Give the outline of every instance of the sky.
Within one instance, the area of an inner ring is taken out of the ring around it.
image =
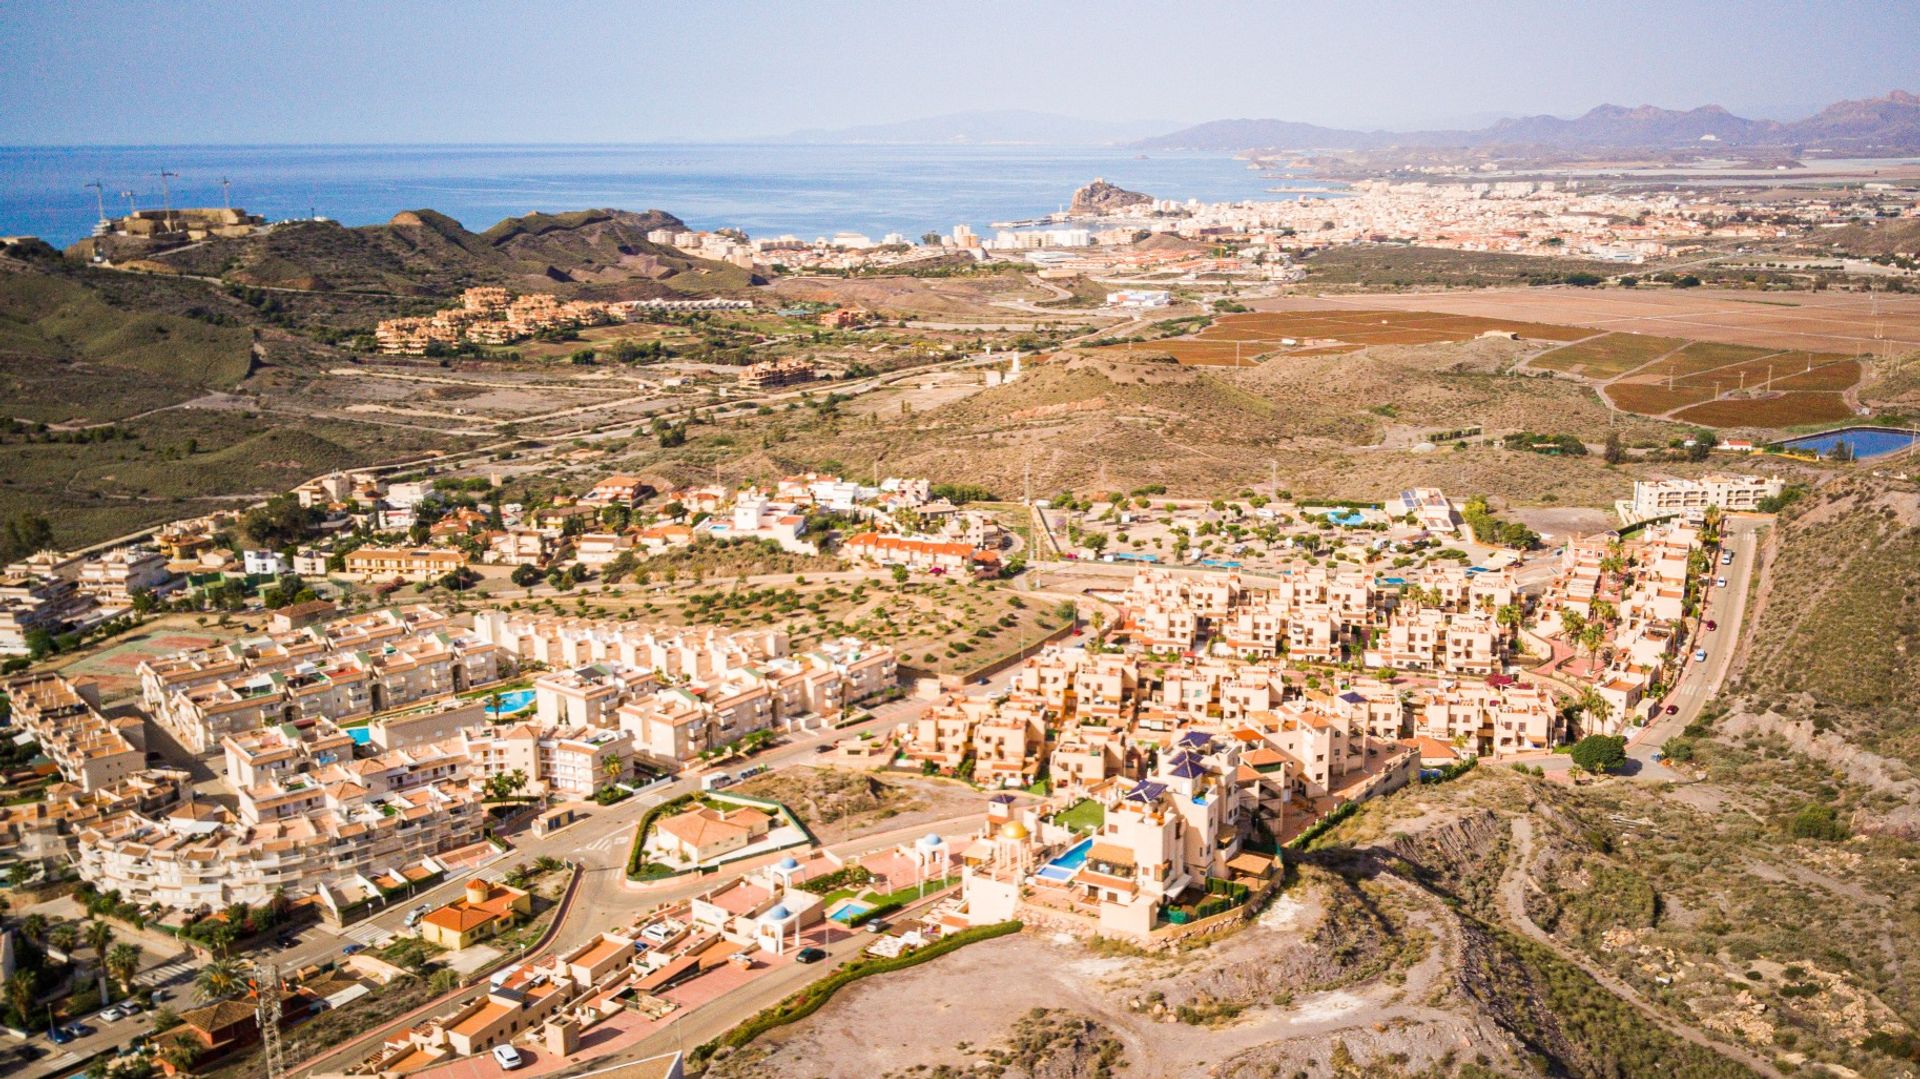
[[[1342,127],[1405,129],[1480,125],[1500,115],[1575,114],[1602,103],[1683,108],[1717,103],[1746,116],[1792,121],[1836,100],[1920,88],[1920,21],[1911,0],[1595,0],[1591,3],[1325,0],[1256,3],[1033,0],[782,2],[408,2],[0,0],[0,144],[452,143],[721,141],[978,110],[1025,109],[1096,120],[1274,118]]]

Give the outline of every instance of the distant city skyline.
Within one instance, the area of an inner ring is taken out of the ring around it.
[[[870,0],[816,5],[437,4],[368,2],[251,4],[202,0],[166,5],[15,0],[0,12],[0,143],[12,145],[220,143],[541,143],[742,140],[979,111],[1034,110],[1109,126],[1165,117],[1182,124],[1237,117],[1273,118],[1337,127],[1397,130],[1478,125],[1500,116],[1581,113],[1601,103],[1682,109],[1715,103],[1747,117],[1797,120],[1836,100],[1918,88],[1911,57],[1920,54],[1920,24],[1910,4],[1882,0],[1553,4],[1492,0],[1484,4],[1360,3],[1311,8],[1250,3],[1035,5],[988,0],[958,8]]]

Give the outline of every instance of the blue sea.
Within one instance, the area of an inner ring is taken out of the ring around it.
[[[0,235],[32,234],[61,246],[88,235],[99,211],[91,181],[103,184],[108,215],[125,214],[130,190],[139,209],[160,207],[164,169],[172,206],[222,206],[222,178],[229,181],[232,204],[272,220],[319,215],[350,225],[381,223],[403,210],[431,207],[480,232],[506,216],[604,207],[667,210],[696,228],[737,227],[757,236],[796,235],[807,240],[847,230],[878,238],[891,231],[913,237],[965,223],[982,232],[993,222],[1033,218],[1065,207],[1074,189],[1097,177],[1160,198],[1210,201],[1287,198],[1267,188],[1316,189],[1316,184],[1265,178],[1242,161],[1220,154],[1155,153],[1144,159],[1121,149],[1009,147],[656,144],[650,145],[0,147]]]

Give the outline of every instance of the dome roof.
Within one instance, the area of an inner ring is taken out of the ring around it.
[[[800,864],[794,856],[788,855],[777,864],[776,868],[783,870],[791,870],[799,868]]]
[[[1002,838],[1013,840],[1023,840],[1028,838],[1030,833],[1025,825],[1017,821],[1010,821],[999,830]]]
[[[942,845],[943,841],[942,837],[935,833],[931,832],[921,838],[919,844],[925,847],[936,847]]]
[[[776,922],[787,920],[792,914],[784,904],[778,904],[761,916],[763,921]]]

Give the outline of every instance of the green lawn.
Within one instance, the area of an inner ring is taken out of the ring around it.
[[[1088,833],[1096,831],[1104,825],[1104,807],[1099,803],[1091,799],[1084,799],[1054,816],[1053,822],[1079,833]]]

